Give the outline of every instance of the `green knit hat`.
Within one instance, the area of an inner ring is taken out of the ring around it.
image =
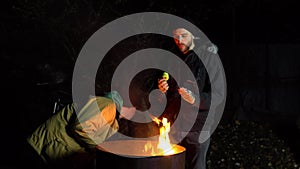
[[[120,112],[121,112],[121,109],[123,105],[123,100],[117,91],[110,91],[112,92],[107,92],[105,95],[105,97],[107,97],[113,100],[113,101],[116,105],[117,110]]]

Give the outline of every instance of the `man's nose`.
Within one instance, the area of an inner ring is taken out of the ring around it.
[[[179,36],[178,39],[179,43],[182,43],[182,39],[183,40],[181,36]]]

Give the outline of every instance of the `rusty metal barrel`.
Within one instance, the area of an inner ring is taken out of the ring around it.
[[[152,169],[185,169],[185,148],[179,145],[172,145],[172,151],[167,151],[170,153],[162,153],[157,150],[157,142],[146,140],[115,140],[102,143],[98,145],[96,155],[96,168],[99,169]]]

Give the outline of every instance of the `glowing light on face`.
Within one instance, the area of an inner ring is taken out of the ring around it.
[[[185,29],[181,28],[178,29],[177,29],[173,32],[173,36],[175,43],[179,49],[182,53],[185,53],[190,50],[193,49],[194,45],[193,44],[193,36],[190,32]]]

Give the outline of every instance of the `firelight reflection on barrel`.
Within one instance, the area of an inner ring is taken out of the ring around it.
[[[177,154],[181,153],[185,151],[185,148],[181,146],[174,144],[171,143],[169,137],[170,127],[170,123],[166,117],[161,120],[153,116],[152,120],[156,122],[159,127],[160,132],[160,136],[156,137],[157,140],[152,140],[154,139],[148,140],[118,140],[105,142],[98,145],[98,149],[111,152],[111,153],[123,156],[138,157],[161,156],[165,156]]]

